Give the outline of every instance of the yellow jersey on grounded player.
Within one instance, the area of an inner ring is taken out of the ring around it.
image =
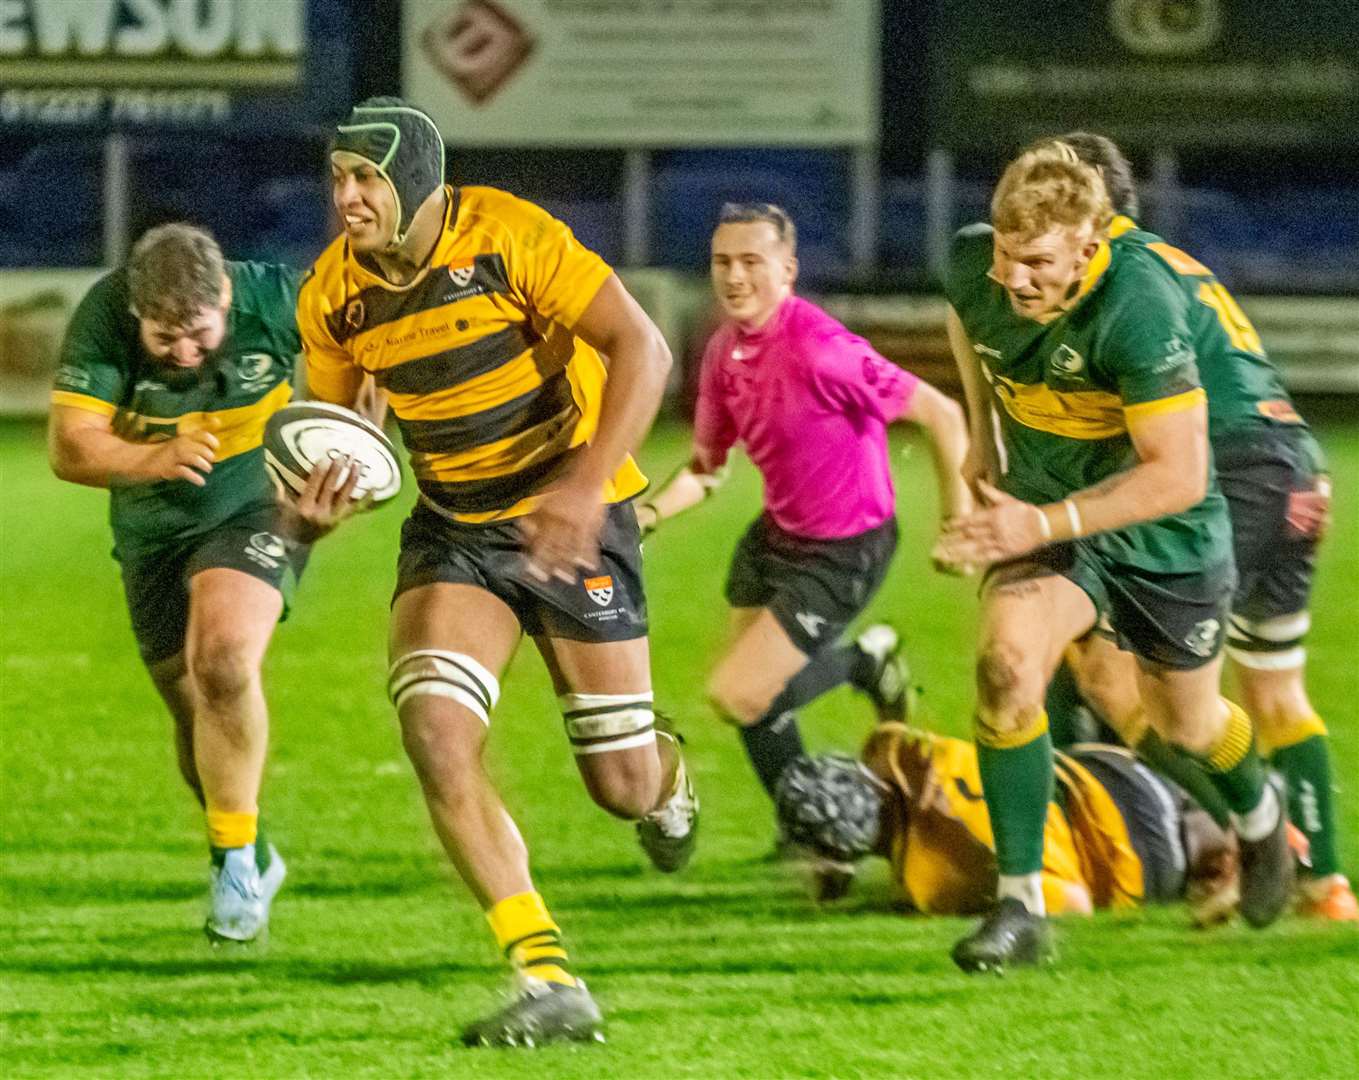
[[[519,516],[533,509],[535,493],[565,468],[573,449],[590,441],[598,424],[607,370],[599,353],[570,331],[613,272],[603,260],[579,243],[566,225],[531,203],[493,188],[445,187],[448,205],[442,233],[426,265],[408,285],[394,285],[356,257],[342,234],[321,254],[299,294],[297,319],[304,345],[310,394],[319,399],[350,406],[365,372],[389,395],[424,502],[457,521],[477,523]],[[617,502],[641,492],[647,480],[629,456],[605,486],[604,502]]]
[[[926,914],[973,914],[985,911],[993,901],[997,871],[994,838],[983,793],[975,744],[893,723],[879,725],[865,744],[862,757],[868,768],[894,791],[887,823],[893,882],[915,909]],[[1065,806],[1050,801],[1044,831],[1042,884],[1047,911],[1055,915],[1069,909],[1069,884],[1085,888],[1097,909],[1139,906],[1144,896],[1144,874],[1125,822],[1111,796],[1088,770],[1067,756],[1058,753],[1055,778]]]

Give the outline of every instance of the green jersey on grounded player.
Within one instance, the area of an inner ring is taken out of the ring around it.
[[[226,262],[213,237],[191,226],[174,224],[152,229],[135,245],[128,266],[100,278],[78,306],[66,336],[52,395],[49,441],[52,469],[62,480],[110,489],[110,517],[132,625],[143,661],[174,719],[180,773],[205,810],[212,876],[206,931],[212,941],[251,941],[266,931],[270,903],[285,874],[284,863],[259,830],[258,800],[269,728],[259,666],[285,605],[283,593],[305,562],[307,547],[290,539],[263,465],[262,438],[268,416],[288,401],[300,340],[293,312],[300,275],[288,267]],[[339,480],[329,468],[308,494],[316,496]]]

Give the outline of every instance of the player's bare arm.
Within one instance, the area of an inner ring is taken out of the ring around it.
[[[982,480],[979,484],[986,507],[961,519],[949,530],[942,551],[951,558],[987,564],[1013,558],[1049,544],[1179,513],[1201,502],[1206,492],[1209,458],[1206,405],[1201,401],[1187,408],[1129,419],[1129,432],[1139,463],[1059,502],[1038,506],[1018,500]]]
[[[638,520],[644,536],[654,531],[660,523],[700,504],[719,489],[730,473],[724,456],[696,444],[689,462],[679,468],[661,486],[657,494],[637,507]]]
[[[991,426],[991,406],[987,391],[971,341],[956,312],[950,304],[946,316],[946,327],[949,344],[963,388],[967,414],[969,442],[961,468],[963,479],[975,492],[977,480],[984,478],[994,481],[999,475],[998,463],[994,459],[994,441]]]
[[[963,474],[963,465],[969,451],[969,436],[962,409],[952,399],[923,382],[916,386],[903,418],[918,424],[928,435],[939,490],[941,526],[972,511],[973,505],[972,492]]]
[[[577,569],[595,566],[598,560],[597,540],[603,514],[603,493],[606,483],[627,456],[644,439],[658,408],[673,359],[661,333],[615,275],[608,277],[572,331],[603,355],[608,370],[597,431],[589,444],[581,448],[567,474],[544,494],[537,507],[522,520],[531,565],[538,576],[574,581]]]
[[[50,415],[48,433],[49,460],[55,476],[66,481],[101,488],[175,480],[182,480],[199,487],[206,485],[206,475],[211,472],[219,441],[209,428],[183,433],[163,442],[133,443],[113,432],[112,417],[71,406],[53,405]]]

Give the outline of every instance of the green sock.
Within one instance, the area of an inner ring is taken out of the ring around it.
[[[262,873],[267,869],[272,860],[268,837],[265,830],[264,820],[262,816],[258,819],[255,844],[255,861],[258,870]]]
[[[1218,744],[1202,759],[1212,783],[1233,813],[1245,815],[1258,806],[1264,790],[1265,770],[1256,748],[1252,723],[1246,713],[1233,702],[1223,699],[1229,710],[1228,720]]]
[[[1097,733],[1096,726],[1080,695],[1073,673],[1064,661],[1058,668],[1048,686],[1045,699],[1045,710],[1048,716],[1051,741],[1055,747],[1064,748],[1078,742],[1092,741]]]
[[[1311,872],[1320,878],[1339,872],[1335,812],[1329,751],[1326,739],[1323,735],[1314,735],[1300,742],[1275,751],[1270,763],[1281,772],[1287,781],[1289,820],[1307,836],[1310,846]]]
[[[1230,829],[1230,808],[1215,785],[1202,759],[1164,741],[1155,731],[1149,729],[1134,748],[1136,754],[1148,765],[1176,782],[1224,829]]]
[[[978,742],[977,749],[984,794],[993,830],[999,873],[1006,875],[1020,875],[1040,872],[1043,864],[1044,832],[1053,785],[1053,759],[1052,740],[1044,722],[1041,734],[1020,746],[999,749]]]

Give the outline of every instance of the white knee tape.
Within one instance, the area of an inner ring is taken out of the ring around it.
[[[1253,620],[1234,614],[1230,616],[1227,633],[1226,650],[1233,660],[1242,666],[1261,671],[1286,671],[1304,666],[1306,654],[1302,641],[1310,628],[1310,612],[1302,612],[1261,620]]]
[[[611,752],[654,743],[655,735],[651,693],[626,695],[568,694],[559,698],[567,735],[577,756]]]
[[[436,650],[417,650],[399,657],[390,667],[388,677],[389,697],[398,710],[407,699],[417,696],[433,696],[451,699],[466,707],[484,723],[489,725],[489,716],[499,697],[499,682],[480,662],[465,654]]]
[[[1253,620],[1233,613],[1229,618],[1228,637],[1233,637],[1277,644],[1287,644],[1303,638],[1311,628],[1310,612],[1304,611],[1289,615],[1260,620]]]

